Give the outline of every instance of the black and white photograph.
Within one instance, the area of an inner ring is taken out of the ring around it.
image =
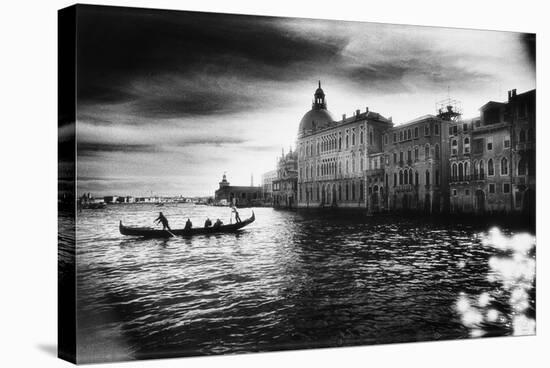
[[[59,357],[74,364],[373,345],[536,335],[536,151],[537,131],[536,34],[530,33],[324,19],[90,5],[75,5],[58,11],[58,283]]]

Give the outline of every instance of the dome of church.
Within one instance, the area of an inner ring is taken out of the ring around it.
[[[299,126],[299,130],[298,134],[300,135],[304,133],[311,132],[314,128],[319,129],[327,126],[331,122],[335,121],[333,117],[330,112],[326,109],[321,109],[313,108],[304,115],[300,122]]]
[[[306,113],[303,117],[300,122],[298,134],[299,138],[304,134],[309,133],[315,129],[320,129],[326,127],[330,123],[334,121],[332,114],[327,110],[324,91],[322,90],[320,80],[319,82],[319,86],[314,95],[314,99],[312,105],[312,109]]]

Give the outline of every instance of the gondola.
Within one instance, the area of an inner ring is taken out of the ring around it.
[[[231,224],[222,225],[218,227],[211,226],[207,228],[203,227],[199,228],[183,229],[176,229],[168,231],[166,230],[156,229],[148,227],[132,227],[124,226],[120,220],[119,229],[122,235],[146,237],[147,238],[167,238],[175,236],[182,236],[184,237],[198,235],[229,233],[233,233],[238,231],[244,227],[255,221],[255,215],[253,211],[251,217],[243,221]]]

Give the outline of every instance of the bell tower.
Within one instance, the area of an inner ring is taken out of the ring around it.
[[[321,87],[321,82],[319,79],[318,85],[318,89],[315,91],[314,98],[312,105],[313,110],[314,109],[327,109],[327,106],[324,92]]]

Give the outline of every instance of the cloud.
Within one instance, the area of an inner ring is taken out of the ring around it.
[[[78,106],[77,129],[79,149],[79,175],[98,178],[124,177],[133,179],[113,181],[110,185],[145,188],[148,177],[149,186],[175,190],[168,180],[177,180],[179,191],[210,191],[224,171],[230,172],[234,183],[247,184],[252,170],[255,176],[274,168],[276,156],[294,142],[300,118],[309,108],[317,79],[322,79],[330,110],[335,116],[367,106],[399,123],[433,111],[434,102],[446,96],[449,87],[453,96],[463,101],[467,114],[477,114],[477,108],[490,99],[497,100],[509,89],[525,90],[534,87],[534,36],[515,33],[318,20],[88,6],[81,6],[79,13],[78,56]],[[87,188],[108,188],[106,181],[86,181]]]

